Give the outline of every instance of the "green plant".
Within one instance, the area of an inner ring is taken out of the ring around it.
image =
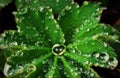
[[[0,63],[1,67],[0,68],[4,73],[6,77],[15,78],[99,78],[99,75],[90,67],[93,66],[98,66],[113,69],[117,66],[118,62],[116,58],[117,57],[112,48],[108,43],[109,42],[119,42],[118,40],[119,36],[119,32],[113,28],[108,25],[103,24],[99,23],[101,12],[102,14],[102,8],[101,8],[99,3],[90,3],[85,1],[81,7],[77,4],[73,2],[66,4],[65,2],[65,6],[59,9],[55,8],[52,4],[45,6],[42,5],[44,4],[37,4],[40,2],[34,4],[34,2],[30,2],[24,3],[26,2],[22,1],[22,5],[18,2],[22,0],[15,1],[18,11],[14,13],[17,25],[18,30],[8,30],[1,34],[0,39],[0,45],[1,51],[0,58]],[[59,15],[57,19],[54,18],[53,14],[57,14]],[[59,2],[61,0],[57,0],[56,4],[60,5]],[[40,8],[37,7],[40,6]],[[34,0],[37,1],[39,0]]]

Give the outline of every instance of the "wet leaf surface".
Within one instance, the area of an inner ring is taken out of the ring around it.
[[[48,7],[41,10],[35,10],[30,7],[25,8],[23,8],[27,10],[22,12],[22,9],[19,9],[18,12],[14,12],[14,14],[16,18],[17,26],[18,30],[14,30],[7,31],[0,36],[0,46],[3,55],[5,56],[6,60],[5,64],[3,69],[4,74],[6,77],[15,78],[24,78],[22,77],[30,78],[34,78],[32,77],[39,78],[99,78],[99,75],[90,67],[92,66],[96,66],[113,69],[117,66],[118,62],[116,54],[115,54],[113,49],[108,43],[108,41],[115,42],[119,42],[118,40],[119,36],[119,32],[111,27],[106,25],[100,24],[99,22],[100,16],[102,9],[100,8],[98,3],[92,3],[84,2],[81,8],[78,4],[74,3],[73,3],[67,6],[56,21],[53,16],[54,9],[52,12],[52,9],[48,8]],[[2,61],[4,58],[1,57],[0,61]]]

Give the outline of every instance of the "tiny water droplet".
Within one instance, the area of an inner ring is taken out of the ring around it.
[[[23,14],[27,13],[28,9],[29,8],[25,7],[17,10],[20,10],[18,12],[20,13],[18,14]]]
[[[56,0],[57,4],[59,1],[60,0]]]
[[[90,76],[93,77],[94,75],[94,73],[90,73]]]
[[[48,66],[46,65],[44,65],[42,69],[44,71],[42,72],[47,72],[48,70]]]
[[[42,64],[45,64],[47,61],[46,60],[42,60]]]
[[[30,64],[28,64],[27,69],[27,73],[32,72],[30,71],[35,71],[36,69],[36,67],[34,65]]]
[[[19,44],[15,41],[13,42],[12,42],[8,45],[11,46],[17,46]]]
[[[87,5],[88,5],[88,2],[86,1],[82,4]]]
[[[90,30],[91,29],[87,29],[88,33]]]
[[[98,58],[100,54],[97,52],[93,52],[92,55],[93,57]]]
[[[38,46],[42,46],[42,42],[36,42],[35,45]]]
[[[70,10],[71,8],[71,6],[66,6],[66,8],[65,6],[66,10]]]
[[[104,43],[104,47],[107,47],[107,43]]]
[[[15,55],[16,56],[23,56],[23,52],[21,51],[17,51]]]
[[[63,69],[63,65],[60,63],[58,63],[58,69],[61,70]]]
[[[48,62],[49,65],[51,65],[53,60],[51,59],[49,59]]]
[[[45,7],[41,6],[39,8],[40,12],[42,12],[44,8]]]

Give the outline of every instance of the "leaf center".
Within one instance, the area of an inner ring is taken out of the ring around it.
[[[66,47],[64,45],[56,44],[52,47],[52,53],[55,55],[62,55],[65,51]]]

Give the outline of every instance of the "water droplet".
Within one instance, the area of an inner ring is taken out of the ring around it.
[[[28,9],[29,8],[25,7],[17,10],[20,10],[18,12],[19,14],[23,14],[27,13]]]
[[[88,33],[90,30],[91,29],[87,29]]]
[[[104,43],[104,47],[107,47],[107,43]]]
[[[36,67],[34,65],[30,64],[28,64],[27,69],[27,73],[32,72],[30,71],[35,71],[36,69]]]
[[[65,6],[66,10],[70,10],[71,8],[71,6],[66,6],[66,8]]]
[[[100,54],[97,52],[93,52],[92,55],[93,57],[98,58]]]
[[[21,51],[17,51],[15,55],[16,56],[23,56],[23,52],[20,50]]]
[[[6,63],[4,67],[4,70],[3,71],[5,76],[10,76],[14,74],[14,70],[10,65]]]
[[[10,43],[9,42],[9,46],[17,46],[19,44],[15,41]]]
[[[46,60],[42,60],[42,64],[45,64],[47,61]]]
[[[109,59],[109,55],[105,52],[102,53],[101,52],[98,58],[99,60],[103,62],[107,62]]]
[[[53,40],[49,39],[47,40],[50,42]]]
[[[47,72],[48,70],[48,66],[46,65],[44,65],[42,69],[44,71],[42,72]]]
[[[63,67],[62,63],[58,63],[58,69],[61,70],[63,69]]]
[[[62,55],[65,51],[65,46],[64,45],[56,44],[52,47],[52,51],[54,55]]]
[[[94,73],[90,73],[90,76],[93,77],[94,75]]]
[[[49,65],[51,65],[53,60],[51,59],[49,59],[48,62]]]
[[[88,2],[86,1],[85,0],[83,4],[85,5],[88,5]]]
[[[57,4],[59,1],[60,0],[56,0]]]
[[[95,52],[91,55],[93,56],[97,59],[101,61],[102,62],[107,62],[109,59],[109,55],[105,52],[100,53],[96,52]]]
[[[45,7],[41,6],[39,8],[40,12],[42,12],[44,8]]]
[[[118,60],[114,57],[115,58],[110,58],[108,62],[108,63],[111,67],[111,69],[114,69],[118,64]]]
[[[42,46],[42,42],[36,42],[35,45],[38,46]]]

